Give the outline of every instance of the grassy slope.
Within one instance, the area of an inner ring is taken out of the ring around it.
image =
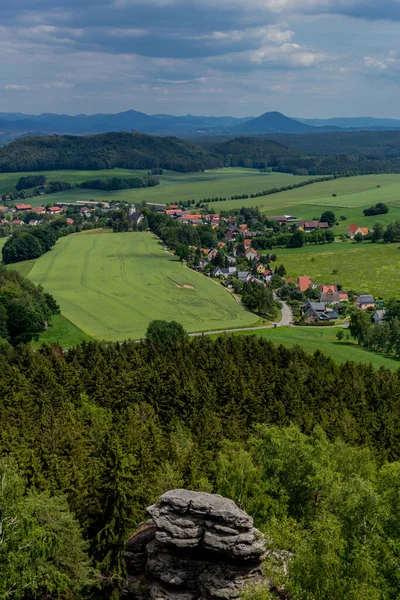
[[[154,319],[178,320],[190,332],[252,325],[256,320],[254,315],[245,311],[220,285],[189,269],[185,268],[170,254],[162,251],[160,244],[150,233],[127,233],[83,236],[79,234],[60,239],[54,249],[39,258],[28,276],[37,284],[42,284],[47,291],[55,296],[61,307],[62,313],[75,325],[90,336],[111,341],[142,337],[150,321]],[[195,286],[195,290],[182,287],[185,285]]]
[[[264,337],[277,344],[282,344],[289,347],[296,345],[300,346],[307,352],[313,353],[318,350],[331,357],[336,361],[340,363],[348,361],[371,363],[378,369],[382,366],[396,371],[400,366],[400,360],[391,356],[379,354],[366,348],[359,346],[354,341],[346,341],[338,342],[336,336],[338,328],[321,329],[313,328],[278,328],[276,329],[257,331],[257,335]],[[246,335],[245,332],[234,335]]]
[[[311,178],[278,173],[270,174],[262,174],[257,170],[237,168],[227,168],[201,173],[181,173],[166,171],[160,178],[160,183],[158,187],[108,192],[96,190],[74,190],[51,195],[47,197],[46,201],[56,202],[63,201],[73,202],[78,200],[123,201],[139,203],[143,201],[151,202],[168,203],[192,199],[199,200],[210,197],[229,197],[234,194],[251,193],[282,186]],[[78,182],[87,179],[108,178],[114,176],[135,176],[138,171],[124,171],[117,169],[107,171],[60,171],[47,173],[48,180],[55,179],[64,180]],[[39,205],[43,200],[43,195],[29,200],[32,205]],[[5,176],[13,177],[12,173]],[[222,202],[220,206],[227,204]]]
[[[229,210],[246,206],[259,206],[262,212],[273,215],[288,214],[294,214],[300,218],[306,219],[319,218],[324,210],[332,210],[338,218],[341,214],[347,217],[347,221],[342,222],[340,227],[336,229],[336,233],[344,233],[351,222],[355,222],[361,226],[367,226],[372,227],[377,220],[387,223],[400,219],[400,174],[387,175],[373,175],[353,177],[318,183],[305,187],[255,199],[231,201],[210,204],[216,211]],[[390,210],[388,214],[377,217],[363,217],[363,209],[377,203],[382,202],[389,204]],[[337,197],[332,197],[332,193],[336,193]]]
[[[400,252],[398,244],[373,244],[366,242],[358,244],[340,242],[321,246],[308,246],[298,249],[283,249],[277,251],[278,264],[284,263],[288,276],[310,275],[318,284],[331,283],[339,283],[345,288],[385,298],[399,297],[399,289],[398,276],[400,268]],[[337,273],[332,272],[337,269]]]

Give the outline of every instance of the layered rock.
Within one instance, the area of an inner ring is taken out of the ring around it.
[[[156,504],[147,509],[151,519],[142,525],[128,541],[125,555],[128,577],[122,596],[125,600],[232,600],[238,598],[243,587],[263,580],[260,567],[265,553],[265,544],[262,534],[253,527],[253,520],[232,501],[218,495],[179,489],[166,492]]]

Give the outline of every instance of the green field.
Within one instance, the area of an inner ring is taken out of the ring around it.
[[[395,371],[400,367],[400,359],[387,355],[383,355],[358,345],[352,341],[345,341],[339,342],[336,338],[337,328],[321,329],[323,328],[292,328],[281,328],[266,330],[260,330],[256,335],[264,337],[277,344],[282,344],[289,347],[296,345],[301,346],[306,352],[313,353],[318,350],[340,363],[348,361],[372,363],[375,368],[385,367]],[[234,335],[247,335],[243,331]]]
[[[261,173],[257,170],[240,168],[226,168],[206,172],[184,173],[165,171],[163,175],[159,176],[160,186],[150,188],[133,189],[110,192],[98,190],[83,190],[78,189],[59,193],[46,197],[46,201],[54,203],[61,201],[74,202],[79,200],[110,201],[123,201],[137,203],[143,202],[170,203],[192,199],[199,200],[210,197],[229,197],[235,194],[249,194],[306,180],[312,177],[278,173]],[[48,181],[54,180],[67,181],[71,183],[78,183],[85,180],[115,177],[132,177],[147,173],[147,171],[133,171],[118,169],[96,171],[82,171],[76,170],[43,172]],[[20,177],[32,173],[15,173],[11,174],[0,174],[0,193],[11,191]],[[42,195],[28,199],[32,205],[37,206],[44,201]]]
[[[250,326],[257,320],[254,314],[245,311],[221,285],[181,265],[177,259],[167,252],[163,251],[157,239],[149,233],[123,233],[119,234],[87,235],[76,234],[59,240],[55,248],[36,261],[29,273],[29,278],[54,296],[60,305],[62,313],[67,319],[88,336],[112,341],[143,337],[150,321],[155,319],[178,320],[189,332]]]
[[[47,182],[52,181],[65,181],[72,184],[90,180],[114,177],[128,178],[147,174],[148,170],[139,170],[119,169],[93,170],[88,171],[82,170],[60,170],[50,171],[30,172],[0,173],[0,194],[13,191],[20,177],[31,175],[45,175]]]
[[[308,246],[298,249],[277,249],[277,259],[279,264],[284,264],[288,276],[296,278],[302,275],[308,275],[319,284],[340,283],[344,289],[350,289],[362,293],[370,293],[377,297],[388,299],[392,297],[400,298],[399,274],[400,270],[400,250],[398,244],[374,244],[367,242],[359,244],[348,242],[337,242],[326,245],[316,246]]]
[[[231,201],[214,203],[209,205],[217,211],[230,210],[244,206],[258,206],[263,213],[274,215],[293,214],[299,218],[312,220],[315,216],[318,220],[324,210],[332,210],[338,218],[341,214],[347,218],[334,232],[345,233],[349,225],[354,222],[362,226],[372,227],[377,220],[384,223],[390,223],[400,218],[400,174],[388,174],[386,175],[369,175],[352,177],[317,183],[289,191],[253,199]],[[378,202],[383,202],[389,205],[389,213],[378,217],[364,217],[363,209]],[[336,197],[331,196],[335,193]]]

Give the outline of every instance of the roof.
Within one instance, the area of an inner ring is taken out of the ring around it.
[[[358,303],[361,304],[375,304],[375,298],[371,295],[366,294],[364,295],[360,295],[358,299]]]
[[[369,233],[369,229],[367,228],[361,228],[361,232],[362,230],[363,234],[367,234]]]
[[[74,222],[74,220],[70,218],[67,218],[66,221],[68,224],[73,224]]]
[[[336,311],[332,310],[327,312],[326,315],[328,319],[333,320],[338,319],[340,316]]]
[[[348,292],[339,292],[339,296],[341,300],[348,300]]]
[[[51,212],[60,212],[61,210],[61,208],[57,206],[53,206],[48,208],[48,210]]]
[[[18,219],[17,220],[13,220],[12,223],[18,225],[19,225],[23,224],[23,221]]]
[[[316,312],[324,312],[326,308],[326,306],[324,302],[309,302],[308,304],[309,308],[310,308]]]
[[[359,228],[359,226],[355,224],[353,224],[348,227],[348,232],[351,233],[356,233],[356,232]]]
[[[16,209],[19,210],[30,210],[32,209],[31,205],[25,204],[21,204],[17,203],[16,205]]]
[[[313,221],[300,221],[300,225],[305,228],[329,228],[329,224],[327,222]]]
[[[245,279],[249,276],[249,272],[247,271],[238,271],[237,275],[239,279]]]
[[[296,283],[296,281],[291,277],[287,278],[285,281],[285,285],[289,284],[290,283]]]
[[[252,253],[256,254],[257,256],[258,252],[257,251],[250,247],[251,248],[247,248],[246,250],[246,254],[251,252]]]
[[[325,294],[332,293],[332,294],[337,293],[337,286],[335,285],[324,285],[322,286],[321,287],[321,293]]]
[[[41,207],[36,207],[32,208],[32,212],[41,213],[39,212],[44,212],[46,210],[44,206],[39,206]]]
[[[312,284],[312,282],[311,277],[307,276],[300,276],[298,279],[299,287],[301,292],[305,292]]]

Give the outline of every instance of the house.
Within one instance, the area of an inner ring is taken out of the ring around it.
[[[369,308],[375,308],[375,304],[376,304],[374,297],[371,295],[361,295],[357,298],[356,307],[362,310],[366,310]]]
[[[272,279],[273,275],[272,271],[271,270],[266,268],[262,274],[262,278],[265,283],[267,283]]]
[[[245,239],[244,241],[244,245],[245,249],[251,248],[252,243],[252,239]]]
[[[32,210],[32,206],[27,204],[25,204],[17,203],[15,206],[16,210],[19,211],[30,211]]]
[[[349,299],[348,292],[346,291],[341,291],[339,292],[340,302],[347,302]]]
[[[300,221],[299,224],[299,229],[304,231],[305,232],[309,232],[313,231],[317,229],[328,229],[330,225],[326,222],[314,221]]]
[[[8,207],[4,206],[0,206],[0,212],[8,212],[9,208],[8,210]]]
[[[251,274],[247,271],[238,271],[237,274],[238,280],[243,282],[244,283],[248,281],[251,277]]]
[[[41,207],[32,208],[32,211],[30,211],[40,215],[41,214],[45,214],[46,212],[46,210],[44,206],[39,206]]]
[[[265,218],[269,221],[274,221],[279,223],[282,224],[282,225],[287,223],[288,221],[286,216],[268,216]]]
[[[237,273],[237,269],[236,267],[232,267],[224,268],[218,267],[214,269],[213,273],[213,277],[221,277],[228,278],[228,277],[236,274]]]
[[[238,262],[237,261],[236,257],[232,256],[228,256],[227,259],[228,263],[232,265],[234,265]]]
[[[353,224],[348,227],[347,236],[352,239],[357,235],[360,234],[363,236],[367,235],[369,232],[368,228],[362,228],[355,224]]]
[[[301,292],[306,292],[311,286],[312,288],[312,282],[311,277],[307,276],[301,276],[298,278],[298,282],[299,288]]]
[[[285,280],[285,285],[287,285],[292,284],[290,283],[296,284],[296,281],[291,277],[290,277]]]
[[[18,225],[19,226],[24,225],[24,222],[22,220],[16,219],[12,221],[13,226],[14,225]]]
[[[265,265],[263,263],[259,262],[257,262],[256,265],[256,269],[258,274],[263,274],[265,270]]]
[[[245,253],[247,261],[248,260],[258,260],[259,258],[259,253],[255,250],[252,248],[248,248]]]
[[[303,304],[302,308],[303,318],[304,322],[313,323],[323,321],[331,321],[339,319],[339,314],[335,311],[327,311],[325,302],[312,302],[309,300]]]
[[[323,285],[320,289],[320,302],[339,304],[340,302],[340,294],[338,290],[336,285]]]
[[[227,245],[224,242],[220,241],[219,241],[217,245],[217,248],[220,249],[224,248]]]
[[[48,208],[48,212],[51,214],[58,214],[60,213],[62,209],[58,206],[53,206]]]
[[[70,218],[66,218],[66,222],[68,225],[72,225],[74,224],[74,220]]]
[[[38,224],[38,220],[34,219],[30,219],[32,220],[29,220],[29,226],[37,226]]]
[[[225,233],[225,239],[228,240],[235,240],[237,234],[235,230],[231,229]]]
[[[377,310],[374,314],[372,318],[372,320],[375,324],[380,325],[384,320],[386,312],[385,310]]]
[[[240,235],[244,235],[246,234],[248,230],[248,226],[245,224],[243,224],[239,226],[238,233],[242,234]]]

